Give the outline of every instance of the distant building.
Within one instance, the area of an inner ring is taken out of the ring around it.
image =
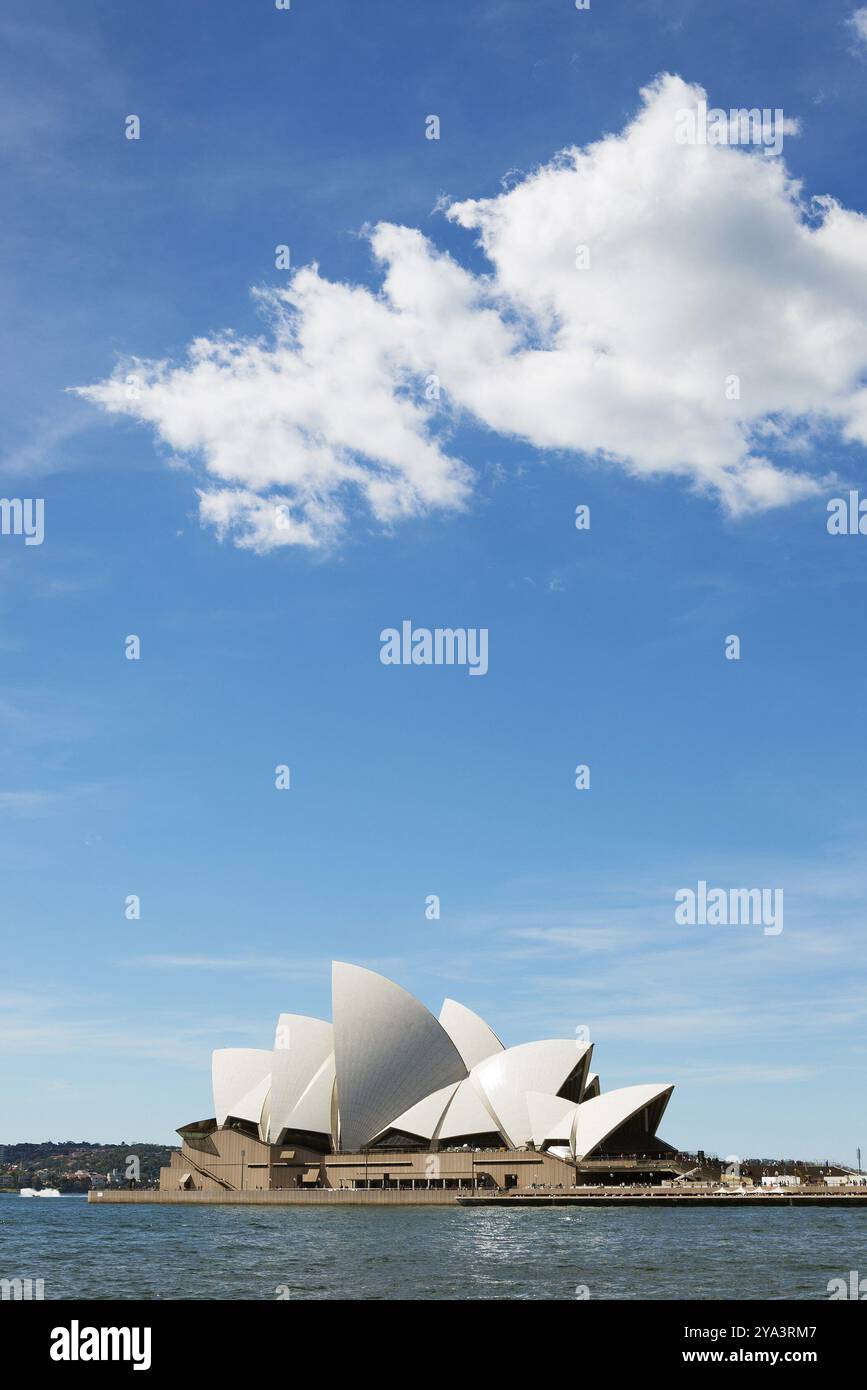
[[[780,1174],[776,1175],[762,1175],[761,1182],[763,1186],[772,1188],[797,1186],[801,1184],[801,1180],[800,1176],[791,1174]]]

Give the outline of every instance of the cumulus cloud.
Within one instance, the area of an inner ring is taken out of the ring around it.
[[[423,512],[466,506],[474,480],[455,447],[457,425],[476,425],[546,453],[562,451],[621,467],[638,478],[678,475],[735,514],[792,502],[817,490],[824,469],[818,443],[831,428],[853,443],[867,438],[867,219],[825,196],[806,201],[782,160],[755,146],[678,143],[680,113],[708,100],[702,89],[666,74],[643,91],[639,112],[622,132],[565,152],[494,197],[446,204],[443,215],[476,238],[490,265],[486,274],[469,272],[416,229],[383,223],[366,232],[381,284],[378,290],[328,281],[315,265],[297,270],[286,288],[257,292],[270,323],[267,336],[244,340],[229,334],[194,340],[183,363],[124,361],[111,379],[78,390],[101,407],[151,424],[165,447],[201,459],[200,518],[238,545],[262,552],[284,545],[322,546],[336,541],[359,505],[384,526]]]

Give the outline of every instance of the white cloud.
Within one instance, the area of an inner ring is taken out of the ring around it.
[[[380,292],[327,281],[315,265],[298,270],[285,290],[257,291],[272,321],[271,337],[244,341],[230,335],[194,341],[183,364],[126,362],[112,379],[81,390],[91,401],[151,424],[169,449],[203,459],[200,518],[239,545],[263,552],[284,544],[323,546],[338,539],[360,497],[380,523],[467,503],[473,476],[447,444],[456,423],[474,423],[543,451],[582,453],[646,478],[672,474],[719,499],[731,514],[793,502],[818,490],[823,467],[817,440],[831,425],[852,443],[867,439],[867,219],[823,196],[806,206],[783,161],[754,148],[677,143],[677,113],[706,99],[702,89],[666,75],[643,91],[640,111],[622,133],[561,155],[497,196],[447,205],[445,216],[478,237],[492,270],[481,276],[464,269],[415,229],[381,223],[367,234],[383,278]],[[590,269],[576,269],[576,246],[590,246]],[[426,400],[425,383],[437,376],[442,400]],[[740,399],[727,399],[726,380],[740,380]]]
[[[61,793],[39,791],[0,791],[0,811],[8,811],[14,814],[24,816],[37,815],[44,811],[53,809],[62,798]]]
[[[196,955],[153,954],[128,958],[118,964],[142,968],[218,971],[259,973],[273,977],[277,976],[320,983],[330,975],[330,960],[326,958],[304,958],[298,959],[262,956],[235,957]]]
[[[857,43],[867,49],[867,6],[858,9],[850,16],[847,22],[849,26],[853,29]]]
[[[60,790],[28,790],[18,791],[0,790],[0,814],[7,813],[12,816],[25,819],[38,817],[60,811],[69,804],[81,798],[89,796],[97,788],[90,786],[70,786]]]

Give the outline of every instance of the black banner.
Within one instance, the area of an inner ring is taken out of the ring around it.
[[[426,1315],[418,1303],[402,1307],[398,1324],[391,1311],[346,1305],[318,1309],[315,1300],[278,1300],[270,1307],[260,1302],[238,1302],[216,1305],[199,1301],[155,1302],[6,1302],[1,1306],[7,1346],[14,1345],[30,1369],[60,1377],[97,1374],[102,1371],[195,1377],[211,1371],[272,1379],[284,1336],[287,1374],[297,1354],[299,1337],[327,1338],[329,1373],[339,1368],[342,1346],[358,1366],[358,1339],[343,1343],[339,1332],[346,1316],[364,1318],[369,1334],[381,1338],[394,1328],[395,1353],[405,1337],[408,1317],[439,1318],[435,1310]],[[857,1364],[865,1332],[863,1311],[848,1300],[812,1302],[715,1301],[711,1302],[578,1301],[564,1323],[560,1310],[556,1330],[595,1358],[606,1351],[619,1376],[626,1370],[650,1372],[718,1366],[779,1368],[796,1365],[826,1372]],[[486,1331],[474,1353],[469,1322],[461,1334],[470,1368],[490,1355],[489,1319],[500,1314],[486,1305]],[[518,1317],[533,1323],[536,1315],[523,1299]],[[516,1310],[511,1309],[508,1327],[513,1335]],[[464,1319],[453,1303],[448,1317]]]

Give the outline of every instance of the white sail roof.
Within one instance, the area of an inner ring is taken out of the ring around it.
[[[336,1147],[337,1129],[335,1103],[335,1056],[331,1052],[313,1077],[288,1116],[285,1128],[312,1133],[330,1135]]]
[[[486,1060],[473,1069],[473,1081],[484,1091],[489,1107],[500,1122],[498,1127],[511,1147],[522,1147],[531,1140],[533,1128],[525,1094],[532,1091],[555,1096],[578,1065],[585,1064],[593,1045],[569,1040],[545,1040],[512,1047]]]
[[[451,1099],[459,1083],[451,1083],[429,1095],[401,1115],[392,1120],[386,1128],[396,1129],[428,1140],[432,1139]]]
[[[285,1012],[279,1016],[273,1051],[242,1048],[219,1049],[213,1053],[214,1114],[221,1127],[231,1116],[257,1126],[261,1138],[275,1144],[288,1132],[325,1138],[345,1152],[363,1150],[392,1129],[428,1143],[433,1150],[483,1134],[497,1134],[506,1148],[536,1146],[588,1157],[634,1116],[644,1116],[622,1136],[623,1144],[640,1145],[644,1134],[654,1135],[673,1089],[669,1083],[627,1087],[601,1095],[597,1074],[588,1072],[593,1047],[568,1039],[543,1040],[506,1049],[483,1019],[455,1000],[445,999],[439,1021],[404,988],[368,969],[336,961],[333,967],[333,1022]]]
[[[500,1127],[498,1121],[491,1113],[470,1077],[459,1084],[438,1132],[438,1138],[440,1145],[464,1136],[486,1133],[499,1132]]]
[[[575,1153],[578,1158],[586,1157],[612,1133],[630,1118],[655,1102],[661,1101],[650,1134],[655,1131],[673,1089],[673,1084],[656,1084],[632,1085],[610,1091],[580,1104],[575,1131]]]
[[[433,1015],[406,990],[373,971],[346,963],[334,962],[332,980],[334,1041],[340,1122],[340,1146],[345,1151],[356,1151],[381,1132],[395,1117],[440,1088],[464,1078],[468,1072],[455,1045]]]
[[[264,1103],[270,1088],[272,1052],[267,1050],[230,1048],[215,1050],[212,1055],[212,1074],[215,1117],[218,1125],[224,1125],[227,1115],[259,1125]]]
[[[292,1120],[292,1113],[309,1085],[323,1064],[333,1053],[333,1026],[326,1021],[301,1015],[281,1014],[278,1020],[273,1051],[269,1134],[274,1142],[284,1128],[302,1128]],[[330,1133],[330,1120],[323,1132]]]
[[[562,1098],[536,1092],[528,1092],[526,1098],[532,1129],[531,1138],[536,1147],[540,1148],[547,1143],[562,1143],[571,1146],[574,1122],[580,1106]]]
[[[488,1057],[504,1050],[503,1045],[486,1022],[477,1014],[457,1001],[446,998],[440,1010],[439,1021],[454,1043],[469,1071]]]

